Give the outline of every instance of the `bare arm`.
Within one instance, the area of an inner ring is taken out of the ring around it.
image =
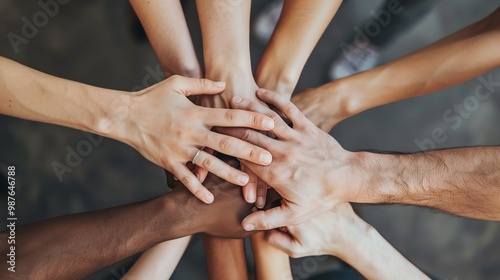
[[[137,279],[170,279],[187,247],[192,236],[187,236],[181,238],[167,241],[159,244],[145,251],[132,267],[122,279],[126,280],[128,279],[132,280]]]
[[[500,43],[500,9],[498,9],[488,17],[417,52],[370,70],[338,80],[301,94],[297,94],[292,100],[306,115],[310,119],[324,130],[329,131],[335,124],[344,119],[371,108],[400,100],[423,95],[450,87],[469,80],[482,74],[494,69],[500,65],[500,54],[497,47]]]
[[[366,163],[365,167],[369,172],[365,186],[353,190],[351,201],[377,203],[398,203],[418,205],[435,208],[458,215],[471,218],[486,220],[500,221],[500,147],[475,147],[473,148],[463,148],[404,155],[386,155],[366,153],[359,153],[359,158]]]
[[[243,280],[248,279],[248,274],[246,265],[246,261],[244,244],[244,240],[240,239],[227,239],[204,234],[203,237],[203,242],[205,251],[208,270],[208,279],[239,279]]]
[[[7,244],[8,232],[1,232],[0,253],[4,256],[0,265],[0,276],[3,280],[8,276],[14,279],[79,279],[97,270],[164,241],[170,240],[200,232],[228,238],[242,238],[247,236],[240,223],[244,216],[251,212],[252,205],[246,203],[241,196],[241,190],[234,185],[210,175],[206,179],[206,186],[214,193],[216,200],[213,204],[207,205],[195,198],[181,185],[171,192],[158,198],[145,202],[102,210],[65,216],[33,223],[16,228],[16,244]],[[6,254],[11,250],[10,246],[16,246],[16,272],[12,273],[7,270]]]
[[[224,92],[219,96],[204,98],[198,103],[208,107],[229,108],[231,97],[235,95],[244,96],[256,101],[255,92],[258,88],[253,78],[250,58],[249,29],[251,0],[230,0],[226,1],[214,0],[197,0],[197,5],[203,40],[203,47],[206,75],[207,78],[217,78],[218,80],[226,82],[227,86]]]
[[[292,276],[289,258],[287,254],[276,248],[270,244],[265,240],[265,232],[256,233],[251,236],[251,240],[252,248],[256,270],[256,280],[267,280],[278,279],[283,280],[288,279],[292,279]]]
[[[291,96],[306,62],[321,36],[340,6],[343,0],[324,0],[316,1],[294,0],[285,0],[281,15],[272,37],[261,59],[256,72],[256,79],[258,86]]]
[[[201,78],[202,74],[200,66],[195,53],[194,48],[186,22],[180,0],[151,0],[147,1],[139,0],[129,0],[141,22],[163,70],[167,77],[171,75],[178,75],[196,78]]]

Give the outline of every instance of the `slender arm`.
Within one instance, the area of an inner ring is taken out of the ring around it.
[[[239,279],[243,280],[248,279],[248,274],[246,265],[246,261],[244,244],[244,240],[240,239],[229,239],[211,236],[211,235],[204,234],[202,237],[205,251],[208,270],[208,279],[226,280],[235,279]]]
[[[417,205],[435,208],[461,216],[478,219],[500,221],[500,159],[500,147],[472,147],[428,152],[416,154],[398,155],[387,155],[367,153],[358,153],[360,168],[365,170],[363,177],[364,187],[356,183],[359,188],[353,188],[347,201],[374,203],[397,203]]]
[[[258,86],[291,96],[306,62],[321,36],[340,6],[343,0],[323,0],[315,1],[293,0],[285,0],[282,12],[272,37],[261,59],[256,71],[256,79]]]
[[[263,231],[259,233],[256,233],[251,236],[251,240],[252,248],[256,270],[256,280],[267,280],[278,279],[283,280],[288,279],[292,279],[292,275],[289,258],[287,254],[269,244],[265,239]]]
[[[151,248],[144,252],[122,279],[126,280],[143,279],[170,279],[187,247],[191,239],[191,236],[187,236],[181,238],[167,241],[159,244]]]
[[[294,96],[293,100],[309,119],[326,131],[331,130],[335,124],[344,119],[371,108],[404,99],[420,96],[447,88],[462,83],[496,68],[500,65],[500,54],[497,50],[500,40],[500,9],[498,9],[486,18],[443,39],[421,50],[373,69],[331,82],[320,87]]]
[[[194,48],[186,22],[180,0],[151,0],[147,1],[139,0],[129,0],[141,22],[163,70],[167,77],[171,75],[178,75],[196,78],[201,78],[201,68],[197,59]]]

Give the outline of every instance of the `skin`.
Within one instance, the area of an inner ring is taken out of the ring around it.
[[[239,188],[210,174],[206,180],[207,187],[215,194],[216,200],[210,205],[204,204],[189,193],[186,188],[179,187],[167,194],[149,201],[102,210],[59,217],[21,226],[16,228],[16,244],[23,244],[16,246],[16,273],[7,271],[7,262],[2,262],[0,269],[0,277],[12,279],[80,279],[93,272],[164,241],[176,239],[196,233],[203,233],[226,238],[243,238],[249,235],[241,226],[241,220],[250,213],[253,206],[244,201]],[[8,232],[1,232],[0,253],[5,256],[9,251],[7,243]]]
[[[275,230],[265,233],[270,243],[295,258],[314,255],[333,255],[339,257],[361,273],[366,279],[399,279],[403,274],[406,279],[431,279],[406,259],[393,247],[371,226],[358,217],[348,203],[343,202],[338,204],[330,210],[312,218],[299,225],[286,227],[286,232]]]
[[[272,158],[269,152],[238,139],[225,136],[210,130],[214,126],[250,127],[261,130],[268,130],[274,126],[273,120],[263,115],[238,110],[202,108],[189,101],[188,96],[203,94],[216,95],[225,89],[225,83],[201,79],[196,79],[174,76],[153,86],[137,92],[126,92],[95,87],[54,77],[26,67],[5,58],[0,58],[0,114],[41,122],[54,124],[91,132],[126,143],[138,151],[147,159],[173,173],[197,197],[207,203],[213,202],[213,196],[187,168],[185,164],[192,160],[200,147],[208,147],[225,154],[263,164],[269,164]],[[208,153],[201,152],[194,163],[231,182],[241,185],[248,184],[248,175],[224,163]]]
[[[145,251],[141,256],[134,264],[128,272],[123,276],[122,280],[147,279],[170,279],[177,266],[191,239],[191,236],[188,236],[163,242]]]
[[[147,1],[137,0],[130,0],[130,2],[140,20],[159,61],[161,67],[166,76],[177,75],[196,78],[202,78],[202,72],[197,58],[183,11],[182,7],[179,0],[151,0]]]
[[[264,107],[245,99],[236,97],[232,100],[235,108],[247,109],[266,114],[275,120],[276,124],[272,131],[278,138],[273,139],[252,130],[244,129],[223,129],[224,132],[267,149],[274,155],[273,163],[265,167],[258,166],[247,162],[248,167],[277,191],[283,197],[283,204],[279,207],[264,211],[258,211],[245,218],[243,224],[246,230],[266,230],[300,223],[313,216],[330,210],[341,201],[363,203],[400,203],[431,207],[465,217],[496,221],[500,220],[500,190],[498,186],[500,182],[500,147],[481,147],[454,149],[413,154],[396,155],[365,152],[350,152],[344,149],[329,135],[319,129],[300,112],[296,106],[285,97],[271,91],[259,90],[257,94],[263,101],[279,109],[292,123],[294,127],[289,127],[277,114]]]
[[[228,239],[204,234],[202,237],[205,251],[208,271],[208,279],[226,280],[235,279],[239,279],[243,280],[248,279],[248,274],[246,265],[246,261],[244,243],[244,239]]]
[[[288,279],[292,279],[292,275],[289,258],[287,254],[273,246],[265,239],[265,232],[260,232],[252,235],[251,237],[252,250],[254,258],[256,270],[256,280],[267,280],[278,279],[283,280]]]
[[[309,119],[324,131],[330,131],[334,125],[344,119],[371,108],[397,101],[427,94],[437,91],[465,82],[500,66],[500,54],[497,50],[500,42],[500,8],[486,18],[447,37],[423,49],[409,55],[373,69],[329,83],[317,88],[308,90],[295,96],[291,99]]]
[[[342,1],[340,0],[323,0],[315,1],[293,0],[285,0],[282,12],[272,37],[260,61],[255,74],[256,83],[259,87],[269,89],[279,93],[284,94],[290,97],[298,81],[303,68],[306,62],[321,36],[336,13]]]

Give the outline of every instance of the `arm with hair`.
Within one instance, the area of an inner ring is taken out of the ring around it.
[[[196,78],[201,78],[202,74],[201,68],[197,59],[194,48],[186,22],[180,0],[151,0],[147,1],[139,0],[129,0],[133,7],[142,24],[162,69],[167,77],[173,75],[178,75]]]
[[[256,80],[259,87],[273,90],[279,93],[291,96],[301,74],[303,68],[311,53],[341,4],[343,0],[319,0],[315,1],[293,0],[285,0],[282,12],[272,37],[261,59],[256,71]]]
[[[500,221],[500,147],[473,147],[400,155],[387,155],[362,152],[358,154],[360,166],[365,169],[365,183],[350,190],[346,201],[373,203],[396,203],[417,205],[435,208],[461,216],[485,220]]]
[[[296,95],[292,99],[308,118],[325,131],[329,131],[335,124],[344,119],[374,107],[405,99],[423,95],[450,87],[469,80],[496,68],[500,65],[500,54],[497,47],[500,42],[500,9],[498,9],[486,18],[419,51],[376,68],[334,81],[317,88]],[[492,81],[490,76],[486,79],[493,84],[498,84],[498,82]]]
[[[219,280],[232,279],[239,279],[243,280],[248,279],[248,274],[246,265],[246,261],[244,243],[244,239],[227,239],[204,234],[202,237],[205,251],[208,270],[208,279],[215,279]]]

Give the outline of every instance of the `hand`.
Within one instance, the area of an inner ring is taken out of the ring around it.
[[[305,90],[292,96],[292,101],[307,118],[319,128],[326,132],[330,132],[335,125],[349,116],[345,111],[343,105],[339,100],[339,94],[335,92],[330,92],[322,87]]]
[[[354,212],[349,203],[342,202],[337,204],[328,211],[310,218],[299,225],[286,227],[286,232],[277,229],[266,232],[266,240],[272,245],[282,250],[289,255],[294,258],[316,255],[330,255],[341,256],[345,254],[346,250],[350,250],[357,237],[359,237],[372,227],[359,218]]]
[[[215,198],[214,203],[207,205],[194,198],[185,188],[175,187],[173,191],[167,195],[175,195],[175,201],[181,201],[182,207],[187,212],[179,213],[179,215],[186,215],[185,219],[194,229],[190,232],[195,233],[200,232],[220,237],[229,238],[243,238],[248,236],[253,233],[245,231],[241,225],[243,218],[252,212],[253,205],[246,202],[241,195],[241,189],[228,182],[209,174],[205,181],[205,186],[214,194]],[[236,168],[239,163],[234,159],[224,162]],[[272,201],[276,198],[276,194],[268,200]],[[181,181],[176,184],[181,186]]]
[[[201,147],[207,147],[225,154],[260,164],[269,164],[272,159],[271,155],[263,149],[238,139],[211,131],[212,126],[229,127],[250,127],[261,130],[268,130],[274,126],[273,120],[261,114],[252,113],[239,110],[205,108],[197,106],[188,100],[187,96],[199,94],[216,94],[224,90],[224,83],[216,83],[211,81],[173,76],[163,82],[132,95],[127,103],[128,112],[119,125],[123,135],[123,142],[127,143],[138,150],[146,158],[171,172],[197,197],[207,203],[213,202],[213,196],[186,166],[195,156]],[[248,181],[248,175],[224,163],[212,155],[201,150],[193,164],[203,167],[218,176],[237,185],[245,185]]]
[[[245,218],[243,224],[246,230],[266,230],[279,227],[298,224],[315,215],[329,210],[340,200],[346,199],[348,191],[345,187],[356,178],[354,159],[353,154],[345,150],[330,136],[316,127],[286,97],[279,94],[261,89],[257,94],[260,99],[281,111],[293,124],[293,128],[289,127],[276,113],[267,108],[260,105],[238,97],[233,99],[233,107],[263,113],[274,119],[275,127],[272,131],[278,138],[273,139],[249,129],[220,129],[223,133],[240,138],[269,150],[273,156],[273,161],[269,166],[261,167],[245,160],[244,164],[273,188],[283,197],[283,204],[279,207],[264,211],[258,211]]]

